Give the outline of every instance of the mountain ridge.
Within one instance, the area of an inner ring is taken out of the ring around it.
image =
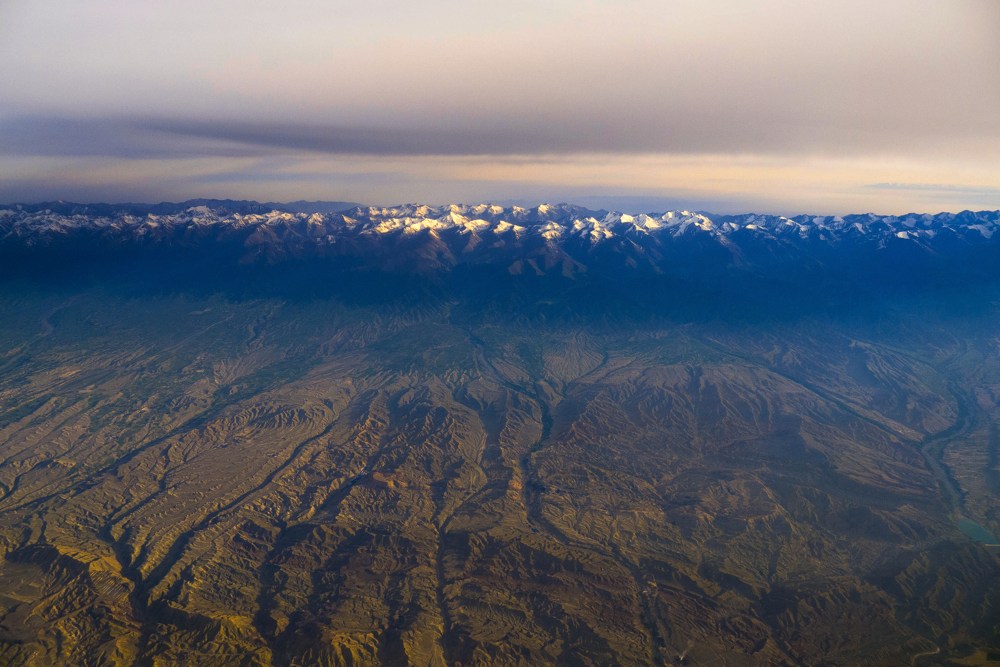
[[[851,290],[915,285],[955,287],[1000,279],[1000,211],[879,216],[874,214],[787,217],[756,214],[712,217],[684,210],[650,215],[591,210],[569,204],[511,207],[486,204],[436,206],[412,204],[394,207],[358,207],[337,213],[306,213],[274,209],[264,212],[235,212],[202,204],[169,214],[64,214],[50,210],[0,209],[0,254],[6,275],[39,274],[71,266],[99,270],[114,263],[133,262],[139,274],[159,260],[173,276],[211,273],[215,282],[220,266],[239,272],[298,265],[335,277],[368,273],[466,280],[521,284],[532,275],[595,284],[612,282],[633,291],[680,280],[727,292],[732,281],[750,280],[781,283],[784,290],[812,292],[829,283],[828,293],[847,285]]]
[[[493,247],[518,246],[539,238],[554,245],[566,245],[575,239],[589,241],[593,247],[610,240],[675,237],[700,233],[719,239],[750,235],[776,240],[840,242],[844,239],[862,237],[884,243],[890,238],[927,243],[942,234],[953,235],[970,244],[992,243],[1000,224],[1000,211],[897,215],[856,214],[844,216],[781,216],[749,213],[737,215],[711,216],[684,210],[636,214],[590,209],[567,204],[543,205],[532,208],[458,204],[437,207],[414,204],[392,207],[355,207],[336,212],[311,212],[275,208],[246,211],[245,201],[234,207],[197,204],[173,213],[134,213],[122,208],[112,212],[65,213],[49,208],[0,208],[0,244],[12,245],[22,238],[30,245],[72,234],[90,234],[105,238],[169,240],[172,231],[182,235],[190,229],[212,228],[216,238],[232,237],[249,230],[242,240],[249,247],[294,238],[320,250],[341,240],[374,235],[414,234],[425,231],[481,237],[487,235]]]
[[[686,231],[691,225],[720,235],[741,230],[793,231],[800,234],[809,230],[844,231],[853,227],[859,231],[877,231],[882,225],[898,233],[933,233],[942,228],[974,230],[989,239],[1000,224],[1000,210],[993,210],[885,215],[868,212],[840,216],[803,214],[792,216],[752,213],[717,215],[683,209],[634,213],[587,208],[570,204],[541,204],[535,207],[503,206],[488,203],[443,205],[411,204],[384,207],[359,205],[346,202],[296,202],[281,204],[226,200],[199,199],[173,204],[80,204],[53,202],[30,205],[18,204],[0,205],[0,223],[5,231],[20,227],[46,229],[45,222],[61,222],[63,227],[96,228],[118,224],[138,228],[152,225],[214,222],[234,226],[273,224],[293,218],[315,224],[325,224],[330,231],[341,225],[382,233],[396,229],[407,231],[461,227],[468,231],[481,231],[483,222],[494,223],[489,230],[499,233],[509,230],[502,222],[535,227],[555,223],[564,231],[588,231],[597,234],[606,229],[653,231],[666,228],[676,233]]]

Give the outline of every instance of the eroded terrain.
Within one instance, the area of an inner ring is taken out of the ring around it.
[[[0,663],[34,665],[684,664],[695,665],[928,665],[969,658],[983,664],[1000,650],[1000,553],[989,545],[1000,532],[1000,332],[996,312],[939,322],[916,309],[873,324],[812,318],[761,324],[666,322],[626,325],[467,317],[455,303],[348,305],[337,300],[228,299],[221,296],[127,295],[106,289],[24,290],[2,294],[0,344]]]

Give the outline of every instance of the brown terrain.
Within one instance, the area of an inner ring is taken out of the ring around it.
[[[987,317],[938,321],[918,310],[872,326],[815,317],[756,324],[661,323],[629,325],[462,318],[452,304],[349,306],[337,301],[232,300],[217,296],[130,296],[94,289],[69,292],[10,290],[0,299],[0,665],[882,665],[997,664],[1000,659],[1000,551],[991,544],[1000,533],[1000,328],[996,303]]]

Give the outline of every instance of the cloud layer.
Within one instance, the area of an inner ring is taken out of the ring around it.
[[[747,203],[779,208],[808,205],[774,176],[773,164],[830,181],[811,183],[812,210],[834,210],[843,205],[898,206],[907,193],[915,205],[939,203],[949,208],[982,204],[1000,184],[995,158],[1000,152],[1000,6],[990,0],[886,0],[879,2],[624,0],[398,3],[292,2],[137,3],[120,0],[14,0],[0,9],[0,76],[7,90],[0,104],[0,199],[65,196],[74,191],[102,198],[173,198],[206,192],[271,199],[300,196],[342,199],[353,192],[379,202],[401,201],[417,182],[429,187],[425,197],[600,195],[697,199],[725,203],[752,194]],[[662,164],[689,164],[689,171],[658,182],[641,169],[651,155]],[[573,165],[591,165],[600,155],[620,172],[603,181]],[[910,183],[952,187],[935,200],[928,189],[871,188],[872,183]],[[90,163],[107,179],[104,186],[71,169]],[[524,164],[523,179],[509,178],[511,160]],[[728,178],[713,178],[710,169],[722,159]],[[160,172],[156,180],[136,180],[145,171]]]

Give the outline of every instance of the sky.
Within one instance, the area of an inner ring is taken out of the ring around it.
[[[198,197],[243,198],[265,201],[330,200],[386,205],[408,202],[567,202],[632,211],[678,208],[724,213],[753,211],[777,213],[928,212],[1000,208],[1000,3],[996,0],[493,0],[283,0],[172,0],[0,0],[0,201],[175,201]]]

